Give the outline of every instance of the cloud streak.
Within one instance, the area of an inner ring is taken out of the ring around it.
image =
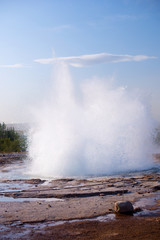
[[[0,68],[22,68],[26,67],[22,64],[14,64],[10,65],[0,65]]]
[[[97,64],[108,63],[128,62],[133,61],[142,61],[155,58],[157,57],[152,57],[144,55],[134,55],[136,56],[130,55],[120,55],[105,53],[100,53],[98,54],[94,54],[77,56],[63,57],[56,57],[44,59],[38,59],[34,60],[35,62],[43,64],[53,64],[57,62],[63,62],[74,67],[85,67]]]

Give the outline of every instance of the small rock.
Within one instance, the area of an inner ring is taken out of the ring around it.
[[[100,196],[106,196],[102,193],[100,194],[98,195]]]
[[[119,193],[118,192],[117,196],[121,196],[123,194]]]
[[[134,213],[135,213],[143,211],[140,207],[138,207],[134,209]]]
[[[129,201],[117,201],[119,202],[115,202],[115,211],[116,213],[125,214],[133,214],[134,209],[132,203]]]

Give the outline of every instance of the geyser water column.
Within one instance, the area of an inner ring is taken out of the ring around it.
[[[120,87],[113,87],[107,81],[96,78],[84,81],[76,85],[76,89],[74,84],[76,80],[71,78],[68,66],[63,63],[56,63],[54,69],[53,86],[47,96],[44,103],[39,108],[34,110],[34,117],[35,125],[31,132],[30,137],[29,153],[31,160],[31,172],[34,176],[49,177],[85,176],[98,175],[102,175],[134,170],[145,169],[152,165],[152,139],[153,123],[146,104],[145,105],[138,94],[129,92],[126,88]]]

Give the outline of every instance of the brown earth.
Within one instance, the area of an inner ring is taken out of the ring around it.
[[[71,223],[66,223],[56,226],[50,226],[42,228],[31,228],[27,225],[17,226],[10,226],[8,229],[1,232],[0,239],[4,240],[8,239],[45,240],[51,240],[49,239],[58,240],[72,240],[70,239],[79,240],[125,240],[158,240],[160,236],[160,217],[132,217],[126,216],[116,220],[111,220],[107,222],[91,221],[79,221]]]
[[[60,240],[85,240],[122,240],[126,239],[127,240],[158,240],[160,237],[160,217],[137,218],[129,217],[123,219],[107,222],[96,222],[98,221],[90,222],[88,221],[72,223],[67,223],[63,225],[54,227],[49,227],[45,228],[44,232],[36,233],[32,233],[27,237],[34,240],[38,239],[45,240],[51,239]]]

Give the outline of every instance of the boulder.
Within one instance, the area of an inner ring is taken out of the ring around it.
[[[129,201],[118,201],[116,202],[115,203],[115,211],[116,213],[125,214],[133,214],[134,209],[132,203]]]

